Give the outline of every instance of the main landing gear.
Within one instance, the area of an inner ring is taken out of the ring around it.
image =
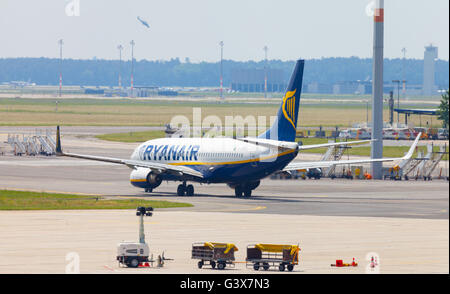
[[[235,196],[238,197],[251,197],[252,193],[252,189],[248,188],[249,187],[236,186],[235,189]]]
[[[254,182],[247,182],[236,184],[228,184],[229,187],[235,190],[235,196],[240,198],[243,197],[248,198],[252,196],[252,191],[258,187],[260,183],[260,181],[256,181]]]
[[[193,185],[189,184],[190,185],[186,185],[186,182],[183,182],[183,184],[180,184],[177,189],[177,195],[180,196],[193,196],[194,194],[194,189]]]

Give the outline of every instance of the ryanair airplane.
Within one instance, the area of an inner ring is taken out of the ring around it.
[[[132,169],[130,176],[131,185],[145,189],[145,192],[151,192],[160,185],[162,181],[176,181],[181,182],[177,189],[177,196],[194,196],[194,187],[187,182],[196,182],[209,184],[216,183],[225,183],[234,190],[237,197],[250,197],[253,190],[259,186],[260,180],[277,171],[292,171],[302,169],[329,167],[335,165],[391,161],[411,158],[420,137],[420,133],[408,153],[402,158],[392,158],[357,160],[305,162],[291,162],[301,150],[323,147],[369,142],[371,140],[299,146],[295,141],[304,65],[304,60],[298,60],[295,67],[285,95],[277,114],[277,118],[271,127],[257,138],[162,138],[148,141],[143,143],[135,149],[130,159],[123,159],[66,153],[62,152],[59,125],[57,129],[56,148],[57,155],[107,162],[125,165]]]

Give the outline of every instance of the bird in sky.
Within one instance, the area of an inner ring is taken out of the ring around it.
[[[142,19],[138,16],[137,18],[142,24],[143,25],[148,28],[150,28],[150,27],[147,21],[146,21]]]

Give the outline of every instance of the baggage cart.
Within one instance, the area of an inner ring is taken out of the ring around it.
[[[216,268],[221,270],[225,269],[227,265],[234,266],[234,262],[235,258],[234,254],[238,249],[234,244],[228,243],[223,243],[206,242],[202,243],[196,243],[192,244],[192,259],[198,259],[198,268],[201,269],[205,265],[209,264],[213,269]]]
[[[253,269],[257,271],[261,268],[267,271],[271,268],[278,268],[279,271],[283,271],[287,268],[288,272],[294,270],[294,266],[299,264],[299,257],[298,257],[300,249],[298,245],[290,245],[268,244],[256,244],[247,246],[247,250],[246,267],[253,267]]]

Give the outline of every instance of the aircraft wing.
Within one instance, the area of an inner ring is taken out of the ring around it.
[[[192,176],[198,178],[203,178],[203,174],[191,168],[184,166],[178,166],[160,163],[143,161],[131,160],[114,158],[97,156],[76,154],[72,153],[57,152],[57,156],[63,156],[76,158],[106,162],[125,165],[131,168],[141,167],[150,169],[154,172],[161,174],[162,173],[166,173],[175,174],[180,176],[187,175]]]
[[[392,158],[370,159],[352,160],[330,161],[303,162],[292,162],[285,167],[282,171],[290,171],[303,169],[316,168],[326,168],[335,165],[355,164],[362,163],[383,162],[387,162],[401,160],[407,160],[411,158],[417,145],[421,135],[421,132],[416,138],[414,142],[410,148],[408,152],[404,157],[396,158]]]
[[[203,174],[191,168],[184,166],[178,166],[167,164],[145,161],[123,159],[107,157],[67,153],[62,152],[59,128],[57,128],[56,153],[57,156],[63,156],[97,161],[106,162],[125,165],[131,168],[143,167],[151,169],[154,173],[166,173],[175,174],[181,176],[186,175],[191,176],[197,178],[203,178]]]

